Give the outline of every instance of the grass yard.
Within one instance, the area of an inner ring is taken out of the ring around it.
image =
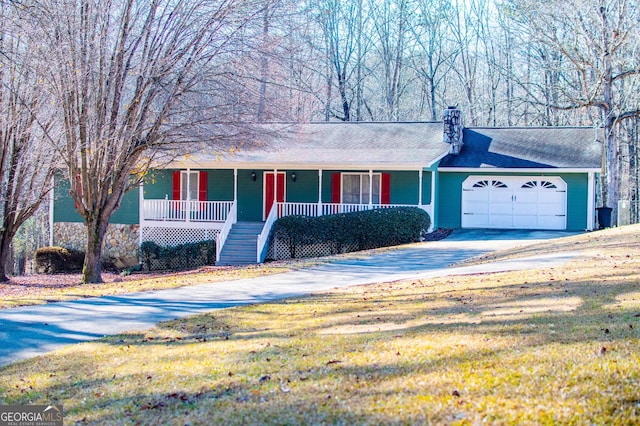
[[[0,369],[0,404],[62,403],[65,410],[65,424],[156,424],[161,425],[262,424],[285,425],[310,424],[515,424],[640,425],[640,225],[582,235],[486,256],[482,261],[556,251],[581,251],[581,255],[558,268],[387,283],[332,291],[324,294],[226,310],[164,323],[147,332],[133,332],[79,345]]]

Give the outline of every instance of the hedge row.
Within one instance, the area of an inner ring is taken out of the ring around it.
[[[214,239],[200,242],[183,244],[175,246],[161,246],[153,242],[148,241],[142,243],[140,250],[142,263],[142,267],[147,271],[156,270],[167,270],[186,269],[197,266],[208,265],[214,265],[216,260],[216,243]]]
[[[283,240],[288,245],[292,258],[296,258],[297,249],[305,245],[325,243],[331,245],[333,254],[344,253],[348,247],[355,247],[355,250],[363,250],[420,241],[422,235],[427,232],[431,222],[428,213],[418,207],[398,207],[316,217],[302,216],[287,216],[279,219],[274,223],[273,232],[274,237]]]
[[[65,248],[57,246],[50,246],[37,249],[34,255],[35,265],[36,272],[52,274],[56,273],[77,272],[82,270],[84,259],[84,253],[80,251]]]

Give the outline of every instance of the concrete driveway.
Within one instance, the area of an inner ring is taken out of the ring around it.
[[[342,287],[407,279],[417,279],[448,275],[492,272],[558,265],[573,257],[575,253],[542,256],[521,260],[514,260],[467,267],[449,267],[453,263],[492,251],[514,247],[547,239],[573,235],[565,232],[464,230],[455,232],[447,239],[388,250],[340,258],[292,272],[226,282],[115,296],[109,296],[4,310],[0,310],[0,366],[45,353],[70,344],[92,340],[127,331],[149,329],[159,322],[185,316],[238,305],[259,303]]]

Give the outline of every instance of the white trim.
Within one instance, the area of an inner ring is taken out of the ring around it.
[[[430,162],[425,165],[421,166],[422,167],[426,168],[430,168],[435,164],[442,160],[444,158],[449,155],[449,150],[447,149],[448,150]]]
[[[595,173],[589,171],[588,178],[588,190],[587,221],[587,230],[592,231],[595,227],[595,199],[596,195],[595,186]]]
[[[141,247],[144,241],[144,237],[143,232],[145,219],[144,216],[144,180],[141,180],[139,187],[139,216],[138,220],[139,228],[139,248]],[[141,261],[141,258],[138,259]]]
[[[372,206],[373,202],[373,170],[369,169],[369,198],[368,202],[369,206]],[[378,192],[381,192],[381,179],[383,178],[380,178],[380,191]],[[380,199],[381,198],[381,194],[379,194]]]
[[[183,169],[189,166],[199,169],[254,169],[273,170],[275,166],[282,170],[316,170],[320,169],[327,170],[343,170],[368,172],[370,169],[377,170],[402,171],[423,168],[430,168],[436,162],[403,164],[383,163],[350,164],[348,163],[335,164],[321,163],[284,163],[242,162],[225,163],[217,161],[205,161],[203,162],[177,162],[166,165],[162,168],[177,169]]]
[[[382,192],[382,173],[378,172],[374,173],[371,169],[368,174],[363,172],[361,173],[353,171],[345,172],[340,172],[340,200],[341,204],[344,203],[343,195],[344,193],[344,176],[351,175],[360,176],[360,195],[359,193],[360,202],[356,204],[368,205],[379,204],[381,200]],[[369,175],[369,200],[363,200],[362,197],[363,188],[362,187],[362,176],[366,176]],[[379,176],[379,192],[378,196],[379,198],[378,203],[373,203],[373,176]]]
[[[162,221],[146,220],[140,224],[141,227],[150,228],[155,228],[153,227],[161,228],[184,229],[193,229],[216,230],[221,230],[226,222],[205,222],[183,221]]]
[[[602,169],[596,168],[466,168],[444,167],[437,168],[438,172],[450,172],[473,173],[505,174],[524,173],[534,173],[542,175],[553,176],[564,173],[587,173],[591,172],[596,173],[600,173]]]
[[[436,199],[436,182],[437,174],[435,171],[431,171],[431,196],[429,204],[434,205],[435,205]]]
[[[55,199],[54,188],[51,188],[50,192],[49,219],[49,246],[53,246],[54,244],[54,207]]]
[[[320,169],[318,171],[318,203],[319,205],[322,204],[322,187],[323,171],[324,170]]]
[[[200,187],[200,170],[193,170],[188,168],[185,170],[180,170],[180,201],[199,201]],[[196,180],[196,196],[195,200],[191,199],[190,196],[191,178],[194,173],[198,176]],[[186,193],[187,198],[183,198],[183,175],[186,175]]]
[[[238,169],[236,168],[232,171],[234,171],[234,202],[236,202],[237,204],[238,198]]]
[[[419,170],[419,176],[418,195],[419,195],[418,202],[419,205],[423,205],[423,170],[421,167]]]

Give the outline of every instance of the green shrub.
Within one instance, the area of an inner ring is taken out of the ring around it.
[[[162,246],[150,241],[143,242],[140,248],[141,257],[143,268],[148,271],[155,270],[169,270],[184,269],[198,266],[215,264],[216,256],[216,244],[215,240],[208,240],[199,242],[182,244],[175,246]]]
[[[430,228],[430,216],[423,210],[416,207],[398,207],[316,217],[300,216],[288,216],[278,219],[274,224],[273,235],[287,244],[292,258],[296,258],[299,248],[305,245],[322,243],[330,245],[332,253],[340,253],[351,248],[358,250],[377,248],[420,241],[421,236]]]
[[[82,270],[84,259],[84,253],[80,251],[56,246],[38,248],[34,254],[35,268],[38,273],[47,273],[51,274],[56,273],[77,272]]]

